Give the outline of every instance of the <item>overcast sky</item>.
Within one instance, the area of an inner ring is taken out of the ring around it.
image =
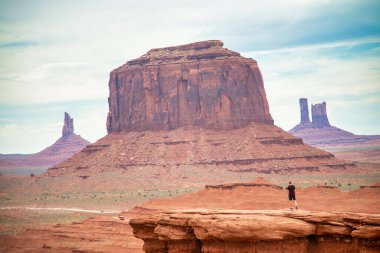
[[[50,145],[61,136],[64,111],[74,117],[75,132],[92,142],[106,135],[106,123],[109,72],[127,61],[140,56],[150,49],[212,39],[223,40],[225,47],[257,60],[262,72],[271,112],[276,124],[287,131],[299,122],[298,98],[307,97],[310,104],[326,101],[329,120],[333,125],[358,134],[380,134],[380,1],[359,0],[355,1],[301,0],[232,1],[216,0],[129,0],[119,1],[113,0],[95,1],[60,0],[32,1],[0,0],[0,153],[30,153],[37,152]]]

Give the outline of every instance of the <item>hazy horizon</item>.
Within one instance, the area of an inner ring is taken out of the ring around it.
[[[64,111],[74,117],[75,133],[92,142],[106,135],[106,122],[109,72],[130,60],[139,57],[152,48],[172,46],[205,40],[217,39],[223,41],[225,47],[257,60],[262,73],[271,113],[276,125],[287,131],[300,122],[298,98],[303,97],[308,98],[309,105],[326,101],[329,120],[332,125],[357,134],[380,134],[380,17],[380,1],[327,1],[296,0],[284,2],[279,0],[261,1],[241,1],[237,3],[226,1],[173,1],[169,0],[159,1],[56,1],[31,1],[0,1],[0,153],[35,153],[54,143],[61,135]]]

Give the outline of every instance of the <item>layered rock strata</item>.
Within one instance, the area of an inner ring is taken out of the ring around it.
[[[179,128],[169,131],[154,131],[119,133],[112,133],[93,144],[89,145],[71,158],[49,169],[46,176],[61,176],[69,174],[74,174],[80,176],[91,176],[92,174],[119,170],[131,176],[128,186],[136,185],[151,188],[156,184],[177,185],[191,185],[195,183],[199,186],[224,182],[231,180],[227,174],[236,173],[276,173],[319,172],[355,169],[354,164],[336,159],[332,154],[303,144],[302,140],[293,136],[274,125],[252,123],[247,127],[226,131],[220,131],[191,126]],[[141,170],[147,174],[142,179],[150,177],[149,184],[137,177]],[[199,171],[200,175],[196,175],[195,171]]]
[[[273,123],[265,93],[262,75],[255,60],[241,57],[240,54],[224,48],[222,41],[205,41],[185,45],[151,50],[139,58],[128,62],[122,66],[112,71],[110,75],[109,86],[110,93],[109,100],[109,110],[107,122],[107,132],[155,130],[168,130],[188,125],[192,125],[222,130],[230,129],[245,126],[250,122]]]
[[[358,252],[377,252],[380,248],[380,215],[344,213],[310,212],[306,211],[260,210],[255,211],[241,210],[186,210],[184,211],[162,212],[155,215],[143,216],[129,220],[136,237],[144,240],[144,251],[148,253],[180,253],[190,252],[195,253],[207,252],[211,253],[230,252],[280,252],[296,252],[301,253],[318,252],[322,253],[333,252],[339,253]]]

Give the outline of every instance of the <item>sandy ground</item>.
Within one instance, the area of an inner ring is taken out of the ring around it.
[[[290,207],[290,202],[288,199],[288,190],[275,188],[273,184],[262,179],[252,182],[256,186],[236,184],[229,184],[221,185],[217,188],[207,188],[195,193],[180,196],[169,199],[156,199],[145,203],[140,207],[151,209],[175,210],[196,208],[213,209],[232,209],[255,210],[271,210],[286,209]],[[375,184],[374,186],[362,188],[352,191],[344,192],[336,187],[326,185],[295,189],[299,209],[311,211],[343,212],[370,213],[376,214],[380,213],[380,184]],[[297,187],[297,182],[293,182]]]
[[[67,208],[6,208],[0,209],[1,224],[0,247],[0,252],[76,252],[123,252],[142,252],[143,242],[133,236],[132,230],[128,223],[128,219],[153,210],[204,209],[273,210],[289,209],[289,202],[287,198],[287,191],[279,189],[263,179],[252,182],[254,186],[248,184],[244,185],[226,184],[171,198],[153,199],[127,212],[123,213],[124,219],[120,219],[120,214],[103,214],[100,209],[90,210]],[[305,188],[297,187],[296,191],[299,210],[292,210],[295,212],[303,210],[318,211],[340,211],[360,213],[379,213],[380,207],[380,186],[378,184],[372,187],[360,188],[352,191],[344,192],[333,186],[316,186]],[[294,182],[296,186],[298,182]]]

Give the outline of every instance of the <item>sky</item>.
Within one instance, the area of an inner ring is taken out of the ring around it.
[[[106,134],[106,117],[108,110],[108,80],[110,71],[130,60],[139,57],[152,48],[171,46],[212,39],[222,40],[227,48],[239,52],[244,56],[257,60],[262,73],[271,113],[276,125],[287,131],[300,121],[298,98],[307,97],[310,104],[326,101],[328,116],[331,124],[356,134],[380,134],[380,1],[374,0],[318,0],[270,0],[262,1],[244,0],[236,1],[214,0],[68,0],[64,1],[56,0],[0,0],[0,153],[32,153],[37,152],[52,144],[61,136],[64,112],[68,112],[74,118],[75,132],[92,143]]]

